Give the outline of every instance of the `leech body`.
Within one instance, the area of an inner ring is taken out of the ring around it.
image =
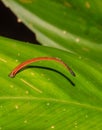
[[[37,57],[39,58],[35,58],[27,60],[28,61],[23,62],[20,64],[15,68],[13,70],[9,75],[11,78],[15,77],[16,74],[22,69],[29,64],[33,63],[34,62],[45,60],[50,60],[48,61],[52,60],[60,63],[63,65],[65,66],[63,67],[66,67],[69,72],[74,76],[75,76],[75,74],[69,66],[67,65],[61,60],[57,58],[51,57]]]

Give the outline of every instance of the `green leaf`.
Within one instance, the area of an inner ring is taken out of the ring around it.
[[[0,51],[0,79],[1,83],[0,106],[1,111],[0,112],[0,125],[1,125],[0,129],[22,129],[49,130],[53,129],[58,130],[76,130],[74,129],[83,130],[100,130],[102,127],[102,86],[102,31],[102,22],[101,24],[102,16],[102,2],[99,0],[93,0],[95,1],[87,0],[88,1],[80,0],[75,1],[73,0],[41,0],[13,0],[9,1],[5,0],[1,0],[17,15],[19,21],[19,19],[34,32],[36,33],[37,38],[40,42],[42,44],[50,47],[37,46],[11,40],[0,37],[0,44],[1,42]],[[71,76],[64,67],[57,63],[50,61],[43,61],[36,63],[22,71],[18,73],[14,79],[9,78],[8,75],[13,68],[21,62],[34,57],[38,57],[43,56],[57,57],[61,59],[73,69],[76,74],[76,77]],[[50,48],[51,46],[59,49]]]
[[[101,24],[102,16],[101,18],[102,10],[101,5],[102,7],[102,2],[99,0],[93,0],[95,1],[87,0],[88,1],[80,0],[75,1],[73,0],[41,0],[43,1],[37,0],[28,0],[30,1],[22,0],[13,0],[9,1],[5,0],[2,0],[16,15],[19,18],[34,32],[36,33],[37,38],[43,45],[55,47],[61,49],[75,53],[81,55],[82,57],[89,58],[98,62],[102,63],[101,57],[102,53],[102,22]]]
[[[39,46],[8,39],[0,37],[0,84],[1,82],[0,89],[0,129],[5,130],[14,129],[16,130],[21,129],[28,130],[32,129],[37,130],[52,130],[50,129],[59,130],[69,130],[67,129],[74,130],[76,129],[81,130],[100,130],[102,127],[102,84],[102,70],[100,69],[101,65],[88,59],[80,58],[80,56],[64,51],[48,47]],[[25,69],[18,73],[15,78],[8,77],[8,75],[12,69],[22,62],[28,59],[35,57],[40,57],[42,56],[57,57],[61,59],[73,69],[76,74],[76,77],[74,77],[61,65],[52,61],[43,61],[32,64],[32,66]]]

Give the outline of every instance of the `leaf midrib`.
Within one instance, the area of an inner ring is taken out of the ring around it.
[[[89,109],[100,111],[102,111],[102,108],[100,107],[93,106],[88,104],[83,104],[78,102],[72,101],[63,100],[59,99],[51,98],[46,98],[32,97],[26,97],[28,96],[24,97],[22,97],[18,96],[20,97],[16,97],[10,96],[6,97],[2,96],[4,97],[0,97],[0,100],[34,100],[43,101],[54,102],[64,104],[70,104],[78,106]]]

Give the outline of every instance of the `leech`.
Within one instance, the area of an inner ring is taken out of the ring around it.
[[[48,61],[53,60],[60,63],[60,64],[64,65],[65,68],[74,76],[75,76],[75,74],[71,68],[61,60],[57,58],[51,57],[39,57],[37,58],[30,59],[26,61],[25,61],[20,64],[15,68],[14,68],[10,74],[8,75],[12,78],[15,77],[15,76],[18,72],[29,64],[31,64],[31,63],[43,60],[50,60]]]

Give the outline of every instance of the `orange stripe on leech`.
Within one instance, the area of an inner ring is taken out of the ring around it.
[[[30,59],[26,61],[25,61],[20,64],[15,68],[14,68],[10,74],[8,75],[12,78],[22,69],[28,65],[34,62],[45,60],[53,60],[60,63],[60,64],[64,65],[65,69],[66,67],[68,71],[74,76],[75,76],[75,74],[72,69],[61,60],[57,58],[51,57],[40,57],[36,58]]]

